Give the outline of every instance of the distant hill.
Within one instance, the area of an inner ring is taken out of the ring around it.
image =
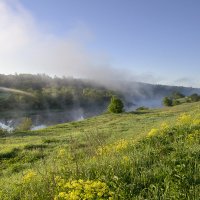
[[[14,93],[7,92],[0,90],[0,110],[7,110],[15,108],[22,110],[29,110],[34,109],[34,110],[57,109],[73,109],[80,108],[87,112],[93,110],[97,113],[101,113],[105,110],[112,95],[118,95],[123,100],[127,110],[133,110],[139,106],[156,107],[160,107],[162,98],[169,95],[173,92],[180,92],[185,95],[189,95],[193,93],[197,93],[200,94],[200,89],[196,88],[176,86],[158,85],[136,82],[124,82],[120,81],[113,85],[105,85],[99,84],[92,80],[78,79],[67,77],[60,78],[56,77],[53,78],[44,74],[33,75],[31,74],[24,74],[6,75],[0,74],[0,87],[4,87],[21,90],[30,93],[36,97],[34,98],[29,97]]]
[[[155,107],[161,107],[162,105],[162,98],[166,96],[168,96],[175,92],[179,92],[187,96],[188,96],[194,93],[200,94],[200,89],[198,88],[187,87],[179,86],[170,86],[166,85],[152,84],[137,82],[129,82],[125,83],[122,83],[119,91],[127,103],[127,107],[130,111],[131,107],[133,109],[140,106]]]

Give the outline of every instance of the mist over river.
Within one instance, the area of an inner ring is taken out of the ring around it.
[[[7,129],[5,130],[11,131],[20,124],[20,123],[23,119],[25,117],[31,118],[33,124],[31,129],[34,130],[45,128],[45,127],[62,123],[64,123],[72,121],[77,121],[100,114],[99,112],[95,111],[91,112],[87,111],[87,112],[80,108],[79,109],[63,110],[53,110],[33,111],[26,112],[24,111],[18,111],[20,110],[13,111],[1,112],[0,119],[0,128]]]
[[[49,126],[68,122],[77,121],[83,120],[83,119],[99,115],[105,112],[106,111],[106,107],[105,105],[101,107],[93,107],[85,109],[79,107],[63,110],[51,110],[53,109],[39,111],[35,110],[27,111],[18,110],[14,110],[2,112],[0,114],[0,128],[10,131],[14,130],[20,123],[25,117],[31,118],[33,124],[31,130],[36,130],[48,127]],[[151,108],[161,107],[162,106],[160,97],[159,99],[145,99],[136,101],[132,104],[128,106],[125,106],[125,110],[128,112],[133,111],[137,108],[141,106],[145,106]]]

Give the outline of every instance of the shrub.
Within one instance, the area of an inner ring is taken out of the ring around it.
[[[0,128],[0,137],[2,137],[6,136],[8,132],[5,130]]]
[[[21,123],[20,123],[16,129],[16,131],[25,131],[30,130],[30,129],[32,125],[32,120],[29,118],[24,118]]]
[[[200,96],[197,94],[196,93],[192,94],[191,96],[189,96],[192,102],[196,102],[200,100]]]
[[[179,92],[173,92],[171,96],[172,96],[173,99],[178,99],[186,97],[185,96],[185,95]]]
[[[123,107],[124,107],[123,103],[120,99],[113,96],[111,99],[111,101],[108,107],[108,111],[112,113],[122,113],[123,111]]]
[[[173,106],[180,105],[180,101],[175,99],[173,99],[172,104]]]
[[[142,107],[139,107],[135,110],[138,111],[149,110],[149,108],[144,106],[140,106]]]
[[[163,100],[163,105],[166,106],[172,106],[172,100],[168,97],[164,97]]]

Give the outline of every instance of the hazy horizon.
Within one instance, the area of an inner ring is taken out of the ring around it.
[[[114,0],[108,1],[76,0],[72,1],[68,0],[61,0],[57,3],[51,0],[38,1],[10,0],[0,0],[0,74],[28,73],[35,74],[46,74],[52,76],[71,76],[77,78],[84,78],[95,79],[101,83],[105,82],[109,84],[111,80],[116,80],[137,81],[155,84],[174,85],[193,87],[200,87],[200,82],[198,76],[200,72],[199,63],[200,41],[199,37],[200,31],[200,15],[199,10],[200,6],[200,2],[196,0],[192,2],[182,0],[162,2],[157,0],[148,1]]]

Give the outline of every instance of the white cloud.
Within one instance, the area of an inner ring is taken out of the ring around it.
[[[197,76],[196,78],[192,77],[184,77],[180,78],[176,80],[173,82],[175,86],[176,85],[177,85],[189,87],[200,87],[200,81],[199,83]]]
[[[93,79],[101,83],[116,86],[118,80],[130,81],[134,80],[155,83],[163,82],[161,80],[149,74],[134,75],[133,70],[125,70],[126,67],[118,69],[112,67],[109,60],[109,56],[104,53],[100,52],[96,54],[92,53],[87,50],[87,43],[93,36],[89,29],[81,23],[76,24],[72,30],[66,30],[66,36],[58,36],[53,33],[45,32],[45,28],[40,28],[30,12],[17,0],[0,0],[0,73],[10,74],[19,73],[45,73],[49,75],[68,76],[72,76]]]
[[[38,27],[36,22],[28,11],[16,0],[9,1],[4,0],[0,0],[0,73],[46,73],[52,75],[70,75],[81,76],[90,72],[92,64],[95,69],[95,56],[91,55],[86,49],[85,44],[84,37],[88,31],[81,25],[73,30],[70,30],[70,35],[63,37],[59,37],[51,33],[45,33]],[[80,31],[79,36],[76,32]]]

